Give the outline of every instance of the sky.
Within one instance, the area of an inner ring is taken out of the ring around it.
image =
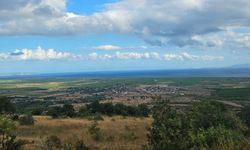
[[[0,0],[0,74],[17,73],[48,73],[71,72],[103,71],[126,70],[147,70],[178,69],[201,68],[218,68],[227,67],[240,64],[250,64],[250,0],[214,0]]]

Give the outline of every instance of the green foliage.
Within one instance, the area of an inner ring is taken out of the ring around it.
[[[212,94],[214,95],[218,97],[218,98],[222,98],[228,100],[250,100],[250,88],[248,87],[246,88],[234,88],[222,89],[218,89]]]
[[[52,106],[54,107],[49,107],[47,113],[47,115],[51,116],[52,118],[56,118],[60,117],[61,114],[62,116],[62,107],[58,106]]]
[[[0,113],[4,114],[2,113],[8,113],[8,114],[16,112],[15,111],[15,107],[11,102],[9,98],[5,97],[0,97]]]
[[[47,115],[48,115],[52,116],[52,118],[67,117],[74,117],[76,114],[73,106],[68,104],[64,104],[66,105],[63,105],[63,107],[58,106],[50,107],[48,110]]]
[[[88,105],[87,106],[87,110],[92,113],[100,113],[111,116],[112,115],[116,115],[133,116],[140,116],[147,117],[150,111],[147,107],[147,105],[132,106],[128,106],[121,104],[117,104],[113,105],[112,103],[99,103],[99,101],[94,101],[94,102]]]
[[[227,149],[225,145],[229,145],[236,150],[242,149],[246,141],[245,135],[247,128],[241,121],[234,113],[230,112],[220,103],[212,101],[206,101],[202,102],[193,104],[192,111],[183,113],[178,112],[170,107],[167,102],[160,102],[155,105],[153,109],[153,116],[154,120],[148,136],[149,145],[155,150],[175,150],[198,149],[196,150],[205,149],[212,149],[225,148]]]
[[[188,149],[190,146],[191,140],[189,136],[189,128],[186,119],[185,115],[179,114],[175,111],[171,109],[167,102],[159,102],[154,106],[153,111],[153,116],[154,120],[152,124],[152,126],[150,130],[150,134],[148,135],[149,143],[152,146],[154,150],[181,150]]]
[[[2,116],[0,116],[0,148],[2,150],[17,150],[21,149],[22,145],[26,144],[25,143],[25,141],[20,140],[16,140],[16,136],[14,134],[15,128],[16,130],[16,126],[15,122],[14,122],[6,117]]]
[[[204,129],[200,129],[198,133],[194,139],[194,141],[196,149],[215,149],[219,147],[225,147],[222,149],[231,149],[238,150],[242,149],[244,143],[245,142],[241,140],[244,139],[244,135],[236,131],[225,128],[227,127],[222,126],[218,126],[216,127],[211,127],[206,130]]]
[[[190,114],[191,120],[190,119],[191,127],[194,129],[198,129],[203,128],[201,129],[206,129],[210,127],[215,127],[220,125],[224,126],[229,129],[233,129],[236,130],[236,129],[242,132],[246,131],[246,127],[237,116],[233,113],[228,111],[225,106],[221,103],[220,103],[213,101],[205,101],[203,102],[194,104],[193,108],[192,109],[192,113]]]
[[[62,114],[68,117],[74,117],[75,115],[75,111],[73,106],[68,104],[64,104],[66,105],[63,105],[62,110]]]
[[[37,101],[31,100],[33,101],[19,101],[15,103],[16,109],[17,112],[21,114],[26,114],[31,113],[33,115],[40,115],[47,110],[48,107],[53,104],[51,101],[40,101],[42,100]]]
[[[85,97],[81,100],[84,102],[91,102],[104,100],[107,98],[103,95],[100,95],[96,94],[94,95]]]
[[[15,122],[14,122],[6,117],[2,116],[0,116],[0,132],[1,136],[3,134],[10,134],[16,129],[16,125]]]
[[[245,106],[239,114],[240,118],[246,123],[249,128],[250,128],[250,105],[246,105],[248,106]]]
[[[88,117],[92,115],[92,113],[85,107],[81,107],[78,112],[77,115],[79,117]]]

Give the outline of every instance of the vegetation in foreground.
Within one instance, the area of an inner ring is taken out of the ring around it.
[[[140,149],[165,150],[186,150],[184,149],[197,150],[246,150],[250,148],[249,141],[249,119],[250,111],[249,106],[245,107],[240,113],[235,113],[229,110],[221,103],[213,101],[205,101],[194,103],[192,107],[188,110],[184,111],[171,108],[166,100],[158,99],[152,110],[152,117],[141,117],[143,118],[122,116],[104,117],[100,121],[78,118],[61,118],[55,119],[48,117],[35,117],[35,123],[32,116],[28,115],[17,116],[13,113],[13,109],[9,109],[5,107],[0,107],[0,110],[3,115],[0,118],[0,132],[2,136],[0,138],[0,148],[4,150],[12,150],[25,149],[29,150],[34,149],[54,150],[59,149],[81,149],[85,150],[90,149],[131,149],[135,150]],[[13,108],[13,104],[6,100],[4,105]],[[67,106],[68,109],[72,107]]]
[[[149,144],[153,150],[183,150],[187,149],[194,150],[240,150],[246,149],[246,150],[250,148],[248,141],[249,135],[249,130],[247,125],[242,122],[247,122],[250,120],[241,120],[235,113],[228,111],[226,107],[222,104],[214,101],[205,101],[203,102],[196,103],[192,106],[191,110],[185,113],[181,113],[174,110],[165,102],[157,102],[153,109],[153,121],[149,136]],[[244,117],[250,117],[245,113],[240,116]]]

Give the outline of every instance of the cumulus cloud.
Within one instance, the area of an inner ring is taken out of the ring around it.
[[[190,53],[185,52],[178,54],[161,54],[157,52],[120,52],[118,51],[114,53],[110,54],[99,54],[95,52],[86,55],[80,54],[77,55],[72,53],[66,52],[62,52],[51,49],[46,50],[40,47],[39,47],[34,50],[27,49],[17,50],[13,51],[15,52],[7,53],[0,53],[0,61],[6,60],[17,61],[22,61],[33,60],[38,61],[59,60],[66,60],[83,61],[87,61],[92,60],[90,61],[101,60],[109,60],[113,59],[120,60],[139,60],[143,59],[148,60],[168,60],[166,61],[176,60],[185,61],[183,60],[198,61],[221,61],[225,58],[222,56],[217,56],[203,55],[201,56],[189,54]]]
[[[228,42],[229,42],[234,45],[234,47],[238,46],[242,48],[246,48],[250,49],[250,34],[249,32],[243,33],[239,33],[237,34],[233,32],[228,32],[227,34],[227,38]]]
[[[201,37],[213,33],[225,32],[230,27],[250,27],[250,0],[244,0],[171,0],[122,0],[108,4],[106,4],[103,11],[94,13],[88,16],[68,12],[66,8],[66,0],[28,0],[24,1],[16,0],[9,0],[7,1],[0,1],[0,35],[51,35],[55,36],[64,35],[82,35],[92,33],[113,33],[130,34],[136,36],[153,45],[157,45],[174,44],[179,46],[192,45],[199,43],[205,46],[212,46],[221,45],[223,41],[219,39],[205,39]]]
[[[163,55],[163,59],[166,60],[183,60],[181,61],[185,60],[198,61],[198,60],[205,61],[213,61],[215,60],[220,61],[224,60],[224,57],[222,56],[213,56],[205,55],[201,56],[190,54],[186,52],[182,52],[184,53],[176,54],[167,54]]]
[[[109,54],[99,54],[95,52],[88,55],[89,60],[104,60],[111,59],[130,60],[138,60],[142,59],[149,60],[163,60],[170,61],[174,60],[181,61],[223,61],[225,57],[221,56],[217,56],[203,55],[201,56],[189,54],[190,53],[185,52],[178,54],[160,54],[156,52],[146,52],[142,53],[136,52],[116,52],[116,53],[111,55]]]
[[[79,56],[66,52],[58,52],[53,49],[51,49],[45,50],[40,47],[36,48],[38,49],[33,50],[27,49],[17,50],[11,53],[0,53],[0,60],[61,60],[74,59],[78,57]]]
[[[101,50],[120,50],[121,48],[121,47],[113,45],[102,45],[94,47],[94,49]]]

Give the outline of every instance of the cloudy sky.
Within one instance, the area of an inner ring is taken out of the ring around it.
[[[250,0],[0,0],[0,73],[21,73],[70,72],[99,71],[114,70],[141,70],[164,69],[203,68],[226,67],[238,64],[250,64]]]

